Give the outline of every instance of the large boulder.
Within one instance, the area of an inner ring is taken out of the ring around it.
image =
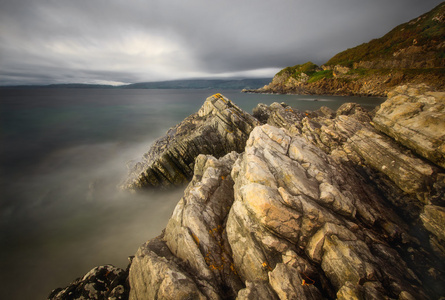
[[[400,86],[388,94],[388,100],[381,105],[373,120],[375,127],[417,153],[445,169],[445,92],[435,92],[426,86],[422,85],[420,86]]]
[[[216,157],[220,157],[232,151],[242,152],[246,141],[252,129],[259,124],[257,120],[249,114],[245,112],[228,99],[219,93],[207,98],[198,112],[190,116],[168,131],[166,135],[155,142],[147,153],[143,155],[143,160],[137,163],[130,169],[130,173],[127,179],[121,186],[125,189],[134,189],[150,187],[162,187],[183,184],[192,179],[195,159],[199,154],[210,154]]]

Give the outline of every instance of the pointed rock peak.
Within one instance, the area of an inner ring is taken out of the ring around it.
[[[159,138],[144,156],[143,160],[130,169],[130,173],[122,188],[129,190],[148,187],[163,187],[184,184],[192,178],[195,159],[199,154],[209,154],[219,158],[232,151],[243,152],[245,145],[250,133],[259,123],[255,118],[235,105],[232,101],[218,93],[208,98],[198,112],[185,119],[167,132],[166,136]]]
[[[216,112],[220,111],[220,112],[226,109],[231,108],[235,108],[237,111],[245,113],[237,106],[230,100],[226,97],[219,93],[217,93],[207,98],[203,105],[198,112],[199,117],[204,117],[212,114],[216,114]]]

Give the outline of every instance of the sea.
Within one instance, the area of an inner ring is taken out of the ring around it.
[[[128,173],[127,165],[131,162],[138,161],[156,139],[164,135],[168,129],[199,109],[207,97],[217,93],[223,94],[249,113],[259,103],[284,102],[298,110],[317,110],[323,105],[335,110],[344,102],[355,102],[370,110],[383,102],[385,98],[254,94],[242,93],[238,90],[128,89],[0,89],[0,299],[45,299],[54,288],[66,286],[75,279],[84,275],[95,266],[109,264],[125,269],[128,264],[128,257],[134,255],[140,245],[161,233],[176,204],[182,196],[184,187],[173,188],[169,191],[148,191],[137,193],[122,191],[117,188]]]

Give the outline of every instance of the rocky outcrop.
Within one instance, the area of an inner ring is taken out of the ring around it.
[[[408,139],[417,135],[404,133],[413,124],[421,124],[441,109],[442,95],[428,92],[424,86],[399,88],[373,115],[354,103],[343,104],[336,112],[325,107],[313,112],[301,112],[284,104],[258,105],[250,119],[258,125],[251,131],[242,151],[229,153],[219,158],[201,154],[195,160],[193,177],[176,207],[163,233],[140,247],[129,268],[129,299],[436,299],[444,294],[445,268],[445,207],[445,170],[434,157],[423,155],[409,143],[380,131],[380,119],[397,122],[408,128],[404,131],[396,129],[396,134]],[[424,103],[423,110],[414,112],[409,123],[407,112],[400,118],[400,111],[415,111],[402,108],[418,102]],[[435,131],[415,129],[416,133],[426,140],[436,138]],[[409,92],[409,99],[401,98],[398,91]],[[434,115],[443,121],[443,115]]]
[[[149,151],[143,157],[143,161],[137,163],[131,167],[128,179],[120,186],[125,189],[135,189],[151,187],[163,187],[185,183],[192,178],[195,158],[200,154],[211,154],[220,157],[232,151],[242,152],[246,141],[252,129],[258,124],[257,120],[220,94],[216,94],[207,99],[199,111],[169,130],[165,136],[156,141]]]
[[[414,88],[406,86],[400,86],[392,91],[389,95],[389,100],[382,104],[373,121],[376,127],[381,131],[390,136],[405,146],[413,150],[420,155],[444,168],[445,168],[445,93],[434,92],[426,86]]]
[[[237,273],[232,260],[232,255],[226,235],[225,223],[234,199],[233,192],[233,181],[230,174],[233,163],[239,155],[233,152],[218,160],[212,156],[199,155],[195,167],[195,175],[185,191],[184,196],[177,205],[162,237],[150,242],[142,247],[135,256],[130,271],[130,282],[131,286],[130,299],[156,299],[153,295],[157,295],[158,299],[186,299],[191,295],[191,299],[226,299],[235,298],[238,291],[243,285]],[[138,286],[147,286],[147,277],[152,282],[157,282],[161,284],[151,285],[150,291],[142,293]],[[174,274],[168,277],[172,279],[167,279],[165,275],[170,273]],[[183,280],[177,282],[172,278],[179,278]],[[169,294],[162,291],[176,291]],[[161,244],[164,251],[158,250]],[[185,283],[187,288],[180,287]],[[187,294],[176,294],[186,292]]]
[[[292,67],[287,67],[276,74],[271,83],[259,89],[253,90],[245,90],[245,92],[263,93],[302,94],[321,95],[319,94],[343,95],[384,96],[397,85],[426,83],[437,90],[445,90],[445,59],[443,55],[445,48],[443,37],[445,33],[445,4],[441,3],[429,12],[409,22],[399,25],[382,37],[346,50],[337,54],[319,68],[310,62]]]
[[[404,84],[417,85],[417,84],[426,83],[437,90],[442,90],[445,88],[444,81],[444,73],[443,68],[429,69],[428,71],[421,69],[414,70],[404,69],[381,69],[373,70],[360,68],[360,64],[353,68],[347,68],[340,65],[333,66],[335,67],[321,66],[326,69],[325,75],[318,77],[322,72],[309,76],[301,76],[297,79],[287,74],[276,74],[271,83],[261,88],[252,90],[243,90],[243,92],[254,93],[289,94],[314,95],[330,95],[353,96],[353,95],[366,96],[386,97],[389,91],[393,90],[396,86]]]
[[[73,282],[67,287],[63,289],[59,288],[52,291],[48,298],[52,300],[79,299],[111,300],[128,299],[129,289],[127,280],[128,276],[128,270],[124,271],[111,265],[106,265],[94,268],[81,278],[79,278]]]

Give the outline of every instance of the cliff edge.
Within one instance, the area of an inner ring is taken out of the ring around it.
[[[322,66],[318,66],[310,62],[283,69],[274,76],[272,82],[262,88],[254,90],[245,90],[245,92],[263,93],[298,94],[361,95],[378,96],[384,96],[396,86],[406,84],[418,84],[425,83],[438,90],[444,90],[445,66],[445,3],[442,3],[429,12],[404,24],[398,26],[382,37],[346,50],[337,54]]]
[[[317,111],[304,113],[284,104],[258,105],[253,114],[237,125],[249,129],[250,133],[240,152],[230,151],[218,158],[210,154],[199,154],[194,161],[193,176],[162,234],[142,245],[132,260],[128,270],[110,270],[104,275],[119,279],[108,283],[101,277],[94,282],[90,273],[66,288],[54,291],[48,299],[80,299],[81,295],[88,295],[92,299],[389,299],[437,299],[444,295],[445,269],[445,173],[442,151],[445,145],[445,93],[437,93],[425,86],[400,86],[388,98],[373,115],[354,103],[343,104],[336,112],[324,107]],[[207,100],[199,112],[204,116],[214,109],[210,104],[227,98],[216,96]],[[250,130],[252,124],[259,124]]]

